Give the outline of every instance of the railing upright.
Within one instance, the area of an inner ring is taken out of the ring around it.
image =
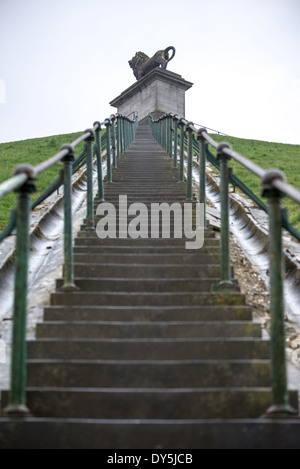
[[[74,159],[74,149],[72,145],[63,145],[60,150],[68,150],[68,154],[63,158],[64,168],[64,243],[64,281],[62,290],[78,290],[74,282],[74,272],[73,249],[73,234],[72,211],[72,167]]]
[[[161,144],[161,121],[157,121],[159,122],[153,127],[156,128],[156,138],[159,144]]]
[[[106,119],[105,123],[106,127],[106,143],[107,163],[107,180],[108,182],[112,182],[112,177],[111,158],[111,123],[110,119]]]
[[[101,123],[98,121],[94,123],[95,133],[96,147],[97,157],[98,179],[98,193],[99,199],[100,201],[104,201],[104,191],[103,176],[102,159],[102,155],[101,134]]]
[[[94,208],[93,185],[93,153],[94,131],[91,129],[86,129],[85,133],[89,132],[89,136],[86,138],[87,146],[87,206],[86,225],[86,229],[91,230],[95,230],[94,215]]]
[[[174,141],[173,158],[174,168],[177,168],[178,164],[177,160],[178,150],[178,116],[176,113],[173,117],[174,131]]]
[[[284,174],[277,170],[269,170],[264,176],[262,180],[263,190],[263,196],[268,197],[269,213],[269,251],[270,293],[271,335],[271,366],[272,388],[272,405],[266,412],[265,417],[284,417],[297,414],[289,403],[289,397],[287,387],[286,354],[284,306],[284,286],[285,270],[283,257],[282,240],[282,218],[281,199],[283,194],[272,185],[275,180],[285,182]]]
[[[129,139],[128,146],[132,143],[133,139],[133,128],[132,124],[128,122]]]
[[[227,143],[220,143],[217,148],[217,157],[220,161],[220,190],[221,212],[221,274],[220,282],[216,285],[212,286],[212,291],[235,291],[231,276],[230,251],[230,240],[229,217],[229,170],[228,162],[231,158],[227,154],[222,151],[225,149],[230,149],[230,145]]]
[[[117,147],[117,159],[119,162],[121,155],[121,134],[120,121],[120,117],[117,113],[116,118],[116,131],[117,139],[116,143]]]
[[[173,120],[171,116],[173,115],[169,114],[167,118],[167,127],[168,131],[167,138],[167,151],[170,157],[171,159],[172,157],[172,122]]]
[[[126,150],[126,123],[124,119],[122,119],[122,129],[123,139],[122,137],[123,143],[123,154]]]
[[[124,148],[124,154],[127,148],[127,123],[125,119],[123,119],[123,132]]]
[[[112,155],[113,167],[115,168],[117,167],[116,148],[116,135],[115,120],[115,116],[113,115],[110,116],[111,124],[111,137],[112,151]]]
[[[207,229],[206,210],[206,157],[205,140],[202,134],[207,131],[204,127],[198,130],[199,150],[199,202],[202,206],[204,211],[204,229]]]
[[[168,118],[166,117],[164,121],[165,122],[164,137],[164,148],[167,152],[168,148]]]
[[[19,165],[15,171],[15,175],[26,173],[27,179],[25,183],[18,189],[17,206],[17,234],[16,245],[15,268],[15,281],[14,294],[13,317],[12,345],[11,368],[11,383],[8,406],[5,409],[5,413],[14,416],[27,416],[30,412],[26,405],[26,327],[27,295],[28,269],[30,244],[29,231],[30,207],[30,194],[35,191],[35,175],[34,168],[28,165]]]
[[[185,130],[185,126],[183,120],[181,119],[179,123],[180,127],[180,165],[179,169],[180,177],[180,181],[184,182],[184,146]]]
[[[125,125],[124,120],[122,117],[121,124],[121,134],[122,150],[122,154],[124,153],[126,148],[125,143]]]
[[[162,147],[163,147],[163,139],[164,135],[163,132],[163,128],[164,124],[162,120],[159,120],[159,142]]]
[[[193,122],[189,122],[186,124],[188,136],[188,156],[187,177],[187,199],[189,200],[193,200],[193,192],[192,177],[193,157],[193,141],[192,128]]]

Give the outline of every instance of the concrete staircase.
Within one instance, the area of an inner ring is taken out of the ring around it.
[[[269,343],[262,338],[260,325],[252,321],[251,308],[245,304],[245,297],[238,290],[234,293],[210,293],[210,287],[218,282],[220,272],[219,259],[219,242],[210,226],[206,231],[204,245],[200,250],[185,250],[185,239],[99,239],[95,231],[88,231],[84,224],[75,241],[75,268],[76,284],[80,290],[75,292],[61,292],[62,280],[57,280],[57,289],[51,296],[51,304],[44,310],[44,321],[37,325],[36,340],[28,342],[28,380],[27,403],[33,416],[24,420],[1,417],[0,422],[0,448],[152,448],[250,448],[299,447],[299,420],[272,421],[260,418],[271,403]],[[113,173],[113,183],[105,183],[105,199],[118,207],[120,195],[128,195],[128,204],[142,201],[149,209],[152,202],[186,202],[186,185],[178,181],[178,170],[174,169],[170,158],[153,139],[148,126],[140,123],[135,140]],[[297,407],[297,394],[291,391],[291,403]],[[100,202],[96,197],[95,209]]]

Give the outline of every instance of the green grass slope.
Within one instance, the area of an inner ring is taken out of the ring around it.
[[[82,132],[52,136],[43,138],[29,139],[27,140],[0,144],[0,183],[12,177],[13,173],[15,167],[22,163],[26,163],[35,166],[48,159],[57,153],[62,145],[66,143],[70,143],[75,140],[78,136],[82,135]],[[31,196],[33,201],[58,177],[59,173],[63,166],[62,163],[58,163],[37,177],[37,191]],[[16,198],[16,194],[9,194],[0,200],[0,231],[8,224],[10,211],[15,208]],[[83,144],[76,147],[76,155],[82,150]]]
[[[212,135],[216,141],[225,141],[231,144],[233,149],[260,166],[265,169],[277,168],[284,172],[289,183],[300,190],[300,145],[291,145],[244,139]],[[74,133],[0,144],[0,183],[11,177],[15,167],[21,163],[27,163],[34,166],[56,154],[64,143],[70,143],[83,133],[82,132]],[[234,169],[234,173],[259,196],[261,196],[261,186],[260,179],[232,160],[230,164]],[[50,185],[50,184],[58,175],[63,164],[59,163],[39,176],[37,180],[37,192],[31,196],[33,200]],[[0,200],[0,231],[8,224],[10,210],[15,208],[15,194],[10,194]],[[288,208],[291,222],[300,230],[300,212],[299,205],[285,197],[282,205]],[[82,144],[76,148],[76,156],[82,151]]]
[[[218,142],[226,142],[230,144],[233,150],[244,156],[265,170],[276,168],[285,174],[287,182],[299,190],[300,190],[300,145],[294,145],[243,139],[231,137],[226,137],[218,135],[212,135],[213,139]],[[260,179],[241,165],[233,160],[231,160],[230,165],[233,169],[235,175],[241,179],[256,195],[266,202],[266,199],[261,197],[262,188]],[[300,230],[300,206],[289,198],[285,197],[282,202],[282,206],[288,208],[290,222]]]

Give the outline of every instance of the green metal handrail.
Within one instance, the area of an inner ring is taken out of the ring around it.
[[[47,198],[52,195],[56,190],[57,192],[63,183],[63,175],[61,172],[57,179],[50,184],[39,196],[31,205],[30,210],[33,210]],[[12,209],[10,216],[10,220],[9,225],[6,226],[2,233],[0,233],[0,242],[2,241],[11,234],[16,225],[16,211]],[[72,171],[74,175],[85,163],[86,151],[86,145],[82,152],[74,161]]]
[[[278,169],[266,171],[243,156],[232,150],[228,143],[218,143],[212,139],[205,128],[197,129],[193,123],[170,113],[162,116],[156,121],[149,115],[149,123],[154,136],[171,157],[177,155],[178,149],[172,141],[166,142],[167,134],[165,125],[170,126],[170,119],[173,119],[175,129],[179,123],[181,141],[180,146],[180,179],[183,180],[184,150],[184,132],[187,132],[187,198],[191,199],[192,176],[191,167],[193,155],[193,141],[191,137],[192,133],[196,133],[199,144],[199,202],[205,204],[206,180],[206,145],[210,145],[217,150],[217,158],[221,175],[220,189],[221,209],[221,277],[219,283],[212,287],[212,291],[235,292],[235,285],[231,278],[230,255],[229,206],[229,182],[232,177],[229,161],[233,159],[259,177],[262,183],[262,195],[268,199],[269,233],[269,255],[270,289],[271,335],[271,358],[272,406],[266,411],[265,416],[270,417],[286,417],[297,413],[289,404],[287,384],[285,345],[284,306],[284,269],[282,239],[282,231],[284,212],[281,208],[281,197],[286,196],[300,204],[300,192],[286,182],[284,176]],[[172,133],[168,138],[173,139]],[[239,183],[237,177],[235,182]]]
[[[77,160],[74,166],[74,148],[82,142],[86,142],[87,190],[87,201],[86,230],[94,230],[93,183],[93,155],[97,154],[98,182],[99,199],[104,200],[102,161],[101,122],[96,121],[91,129],[87,129],[83,134],[70,144],[63,145],[57,154],[35,167],[28,165],[20,165],[15,169],[13,177],[0,184],[0,199],[13,191],[18,192],[16,215],[17,231],[15,257],[15,275],[13,313],[13,326],[11,364],[11,382],[8,405],[4,411],[8,414],[14,416],[25,416],[31,414],[26,405],[26,319],[28,284],[28,267],[30,247],[30,201],[31,195],[36,189],[35,182],[38,176],[52,166],[60,162],[64,164],[63,172],[64,192],[64,276],[62,290],[74,291],[78,290],[74,281],[73,244],[72,205],[72,176],[75,165],[76,171],[82,165],[82,158]],[[123,140],[122,152],[126,151],[134,137],[138,122],[137,116],[135,112],[133,121],[121,115],[112,116],[102,123],[109,128],[112,122],[117,120],[121,126],[121,130],[114,135],[118,141]],[[110,166],[111,144],[110,138],[106,139],[107,166]],[[60,176],[53,184],[56,189],[61,181]],[[96,136],[96,146],[92,145]]]

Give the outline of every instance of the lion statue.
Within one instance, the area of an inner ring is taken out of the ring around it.
[[[136,77],[137,81],[151,71],[160,66],[164,70],[166,70],[168,62],[174,57],[176,52],[174,47],[170,46],[163,50],[157,51],[150,59],[144,52],[136,52],[135,56],[128,62],[130,66],[133,70],[134,76]],[[169,51],[173,51],[170,57],[169,55]]]

